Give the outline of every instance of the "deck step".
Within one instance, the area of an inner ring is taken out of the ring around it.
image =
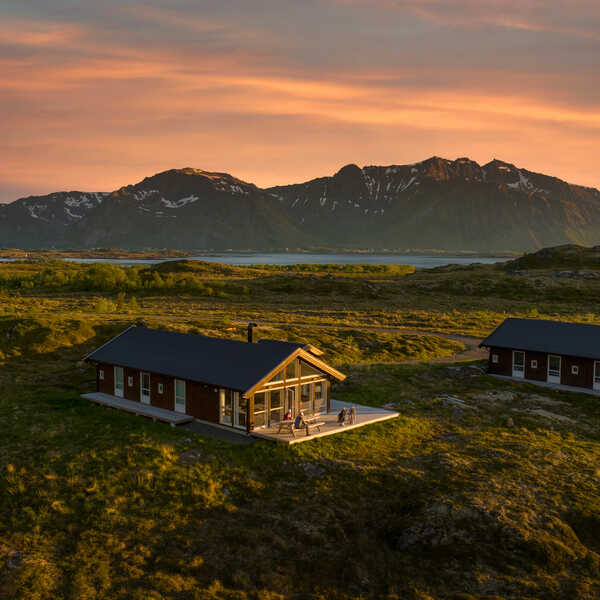
[[[174,426],[191,422],[195,419],[192,416],[165,409],[118,397],[108,394],[98,392],[94,393],[82,394],[81,397],[100,405],[129,412],[137,416],[151,417],[153,421],[159,421],[168,423]]]

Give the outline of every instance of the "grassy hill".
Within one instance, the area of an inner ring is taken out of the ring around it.
[[[0,489],[0,596],[17,600],[79,599],[272,600],[285,598],[422,600],[597,599],[600,595],[600,405],[595,397],[552,391],[488,378],[476,364],[436,363],[464,351],[464,344],[451,338],[460,334],[483,335],[506,315],[535,315],[599,323],[597,280],[580,277],[557,279],[551,273],[517,274],[495,266],[456,267],[411,273],[317,271],[185,265],[134,269],[126,274],[73,264],[0,264]],[[153,326],[242,339],[246,320],[259,320],[264,336],[309,341],[325,350],[327,359],[342,367],[349,379],[334,388],[334,398],[375,406],[392,405],[400,418],[287,448],[260,440],[249,446],[233,445],[90,404],[78,396],[94,386],[94,372],[80,359],[138,317]],[[173,290],[163,284],[170,274],[198,281]],[[223,295],[206,295],[206,289],[223,290]]]
[[[571,244],[567,245],[545,248],[533,253],[527,254],[507,263],[507,268],[524,269],[600,269],[600,246],[588,247]]]

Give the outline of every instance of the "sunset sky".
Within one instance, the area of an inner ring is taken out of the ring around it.
[[[600,1],[591,0],[173,0],[167,2],[25,0],[0,4],[0,201],[8,202],[21,196],[63,190],[108,191],[168,168],[188,166],[227,172],[261,186],[296,182],[333,173],[346,163],[369,164],[412,163],[436,154],[448,158],[467,156],[482,163],[497,158],[581,184],[600,187]]]

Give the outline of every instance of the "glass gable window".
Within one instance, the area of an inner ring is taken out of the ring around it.
[[[291,361],[286,367],[286,379],[293,379],[298,377],[298,361],[296,360]]]
[[[323,373],[307,363],[301,360],[301,377],[314,376],[323,376]]]
[[[266,426],[267,417],[266,392],[261,392],[254,395],[254,425],[256,428]]]
[[[269,379],[268,383],[282,382],[284,378],[284,370],[282,369],[274,375],[271,379]]]

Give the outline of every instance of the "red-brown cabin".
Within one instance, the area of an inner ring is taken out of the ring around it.
[[[248,342],[231,340],[149,329],[143,326],[130,327],[85,358],[96,365],[97,377],[96,392],[181,413],[204,422],[250,431],[280,422],[289,410],[294,417],[301,409],[305,415],[330,411],[330,386],[332,379],[342,380],[346,377],[316,356],[322,352],[312,346],[272,340],[257,340],[254,324],[248,326]]]
[[[600,392],[600,326],[594,325],[547,320],[508,318],[489,336],[479,346],[489,348],[489,373],[519,379],[565,386],[583,388]]]

